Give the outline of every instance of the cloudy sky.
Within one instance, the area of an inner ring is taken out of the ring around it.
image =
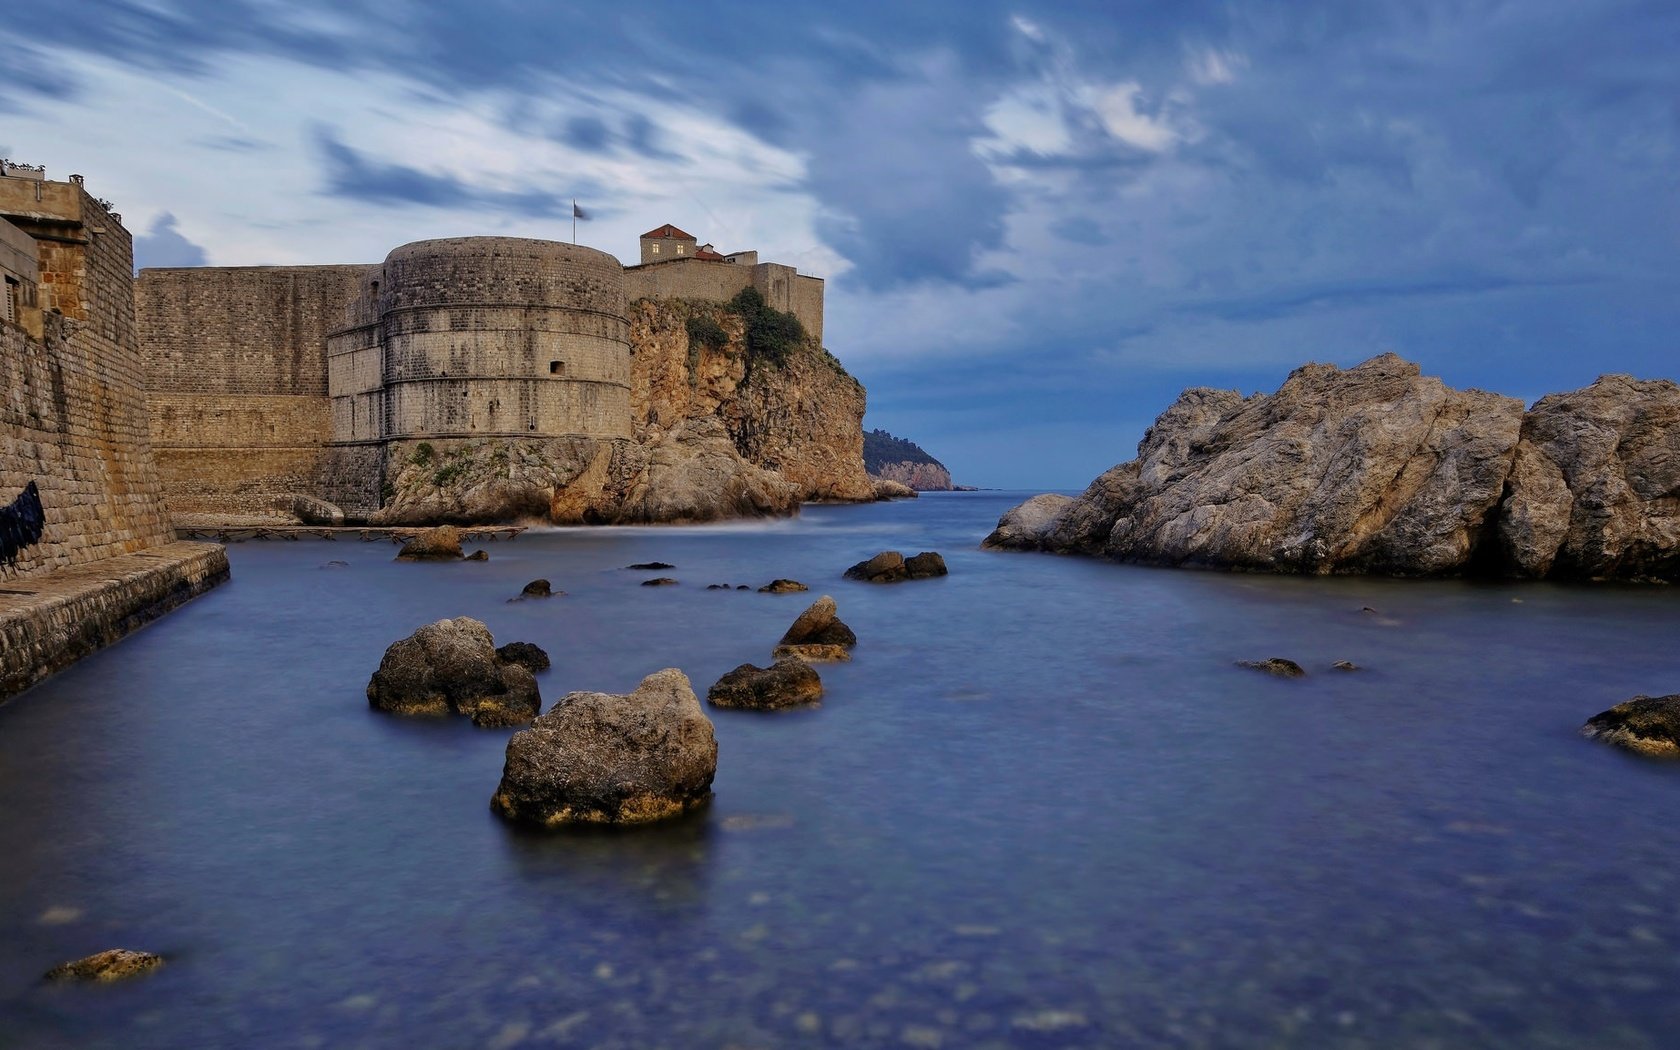
[[[0,37],[0,155],[80,174],[126,216],[141,265],[375,262],[403,241],[480,232],[569,239],[572,197],[592,214],[578,239],[633,261],[638,233],[669,220],[728,251],[747,247],[828,279],[827,344],[870,389],[867,423],[919,441],[970,484],[1073,488],[1130,454],[1152,418],[1186,385],[1272,390],[1295,365],[1311,360],[1350,364],[1391,348],[1451,382],[1532,398],[1613,372],[1675,378],[1680,371],[1680,8],[1673,0],[1457,0],[1125,3],[1120,0],[714,3],[361,0],[62,0],[9,10]]]

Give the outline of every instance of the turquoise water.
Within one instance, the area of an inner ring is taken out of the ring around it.
[[[1576,736],[1583,719],[1634,694],[1680,691],[1680,598],[1672,589],[1277,578],[1158,570],[976,548],[1014,494],[963,493],[867,507],[811,507],[795,521],[702,528],[559,530],[488,545],[488,564],[396,565],[386,544],[302,541],[232,546],[234,581],[0,709],[0,1047],[779,1047],[783,1046],[1666,1047],[1680,1029],[1680,834],[1672,828],[1680,768],[1629,757]],[[541,835],[514,830],[489,812],[507,733],[376,715],[362,692],[386,645],[432,619],[465,614],[485,620],[499,641],[533,640],[555,659],[538,678],[547,702],[572,689],[629,690],[649,671],[680,666],[700,690],[741,661],[761,662],[794,615],[827,592],[862,639],[852,663],[821,667],[828,695],[820,709],[779,714],[712,712],[721,749],[714,805],[691,820],[632,833]],[[113,987],[53,986],[38,979],[52,963],[116,945],[163,951],[171,962],[152,978]],[[952,575],[884,588],[840,579],[843,568],[883,548],[942,551]],[[761,584],[781,575],[811,583],[808,596],[704,591],[705,583]],[[1282,682],[1233,665],[1274,654],[1302,662],[1310,676]],[[569,596],[508,604],[537,575]],[[622,570],[648,559],[676,563],[662,574]],[[640,588],[664,573],[682,586]]]

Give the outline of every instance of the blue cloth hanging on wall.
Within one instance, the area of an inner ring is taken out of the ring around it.
[[[14,563],[24,549],[39,542],[44,530],[44,512],[36,482],[30,481],[22,493],[8,505],[0,509],[0,564],[9,565]]]

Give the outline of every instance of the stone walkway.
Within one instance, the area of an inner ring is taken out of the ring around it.
[[[0,579],[0,701],[25,689],[44,678],[112,642],[227,579],[230,574],[225,549],[212,543],[176,542],[139,552],[17,579]]]

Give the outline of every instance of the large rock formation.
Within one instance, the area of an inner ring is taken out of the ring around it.
[[[831,355],[810,339],[776,356],[748,351],[742,318],[722,304],[681,300],[640,300],[631,306],[633,441],[574,438],[539,440],[486,440],[442,451],[417,443],[391,474],[389,495],[373,521],[384,524],[469,523],[528,520],[574,523],[689,522],[791,514],[805,500],[872,500],[873,486],[861,463],[864,390]]]
[[[872,477],[899,483],[918,491],[949,491],[954,488],[951,477],[945,466],[915,443],[895,436],[881,429],[874,429],[864,433],[863,455],[865,468]]]
[[[571,824],[640,824],[675,816],[707,802],[716,769],[717,747],[712,726],[684,673],[668,668],[645,678],[634,692],[625,696],[584,691],[567,694],[549,712],[509,740],[502,780],[492,800],[492,808],[512,820],[550,828]]]
[[[1349,370],[1311,364],[1295,371],[1275,394],[1244,397],[1234,391],[1187,390],[1144,435],[1135,460],[1113,467],[1070,503],[1039,497],[1006,513],[985,546],[1100,555],[1126,561],[1284,572],[1437,575],[1483,572],[1533,576],[1677,578],[1680,574],[1680,392],[1673,384],[1607,376],[1585,390],[1544,399],[1526,417],[1519,401],[1483,392],[1454,390],[1387,353]]]
[[[1657,697],[1637,696],[1594,716],[1585,723],[1581,730],[1583,735],[1647,756],[1667,758],[1680,757],[1680,694]]]
[[[1639,381],[1623,375],[1608,375],[1581,390],[1544,397],[1526,415],[1499,521],[1499,539],[1510,571],[1523,576],[1680,579],[1680,388],[1670,381]]]

